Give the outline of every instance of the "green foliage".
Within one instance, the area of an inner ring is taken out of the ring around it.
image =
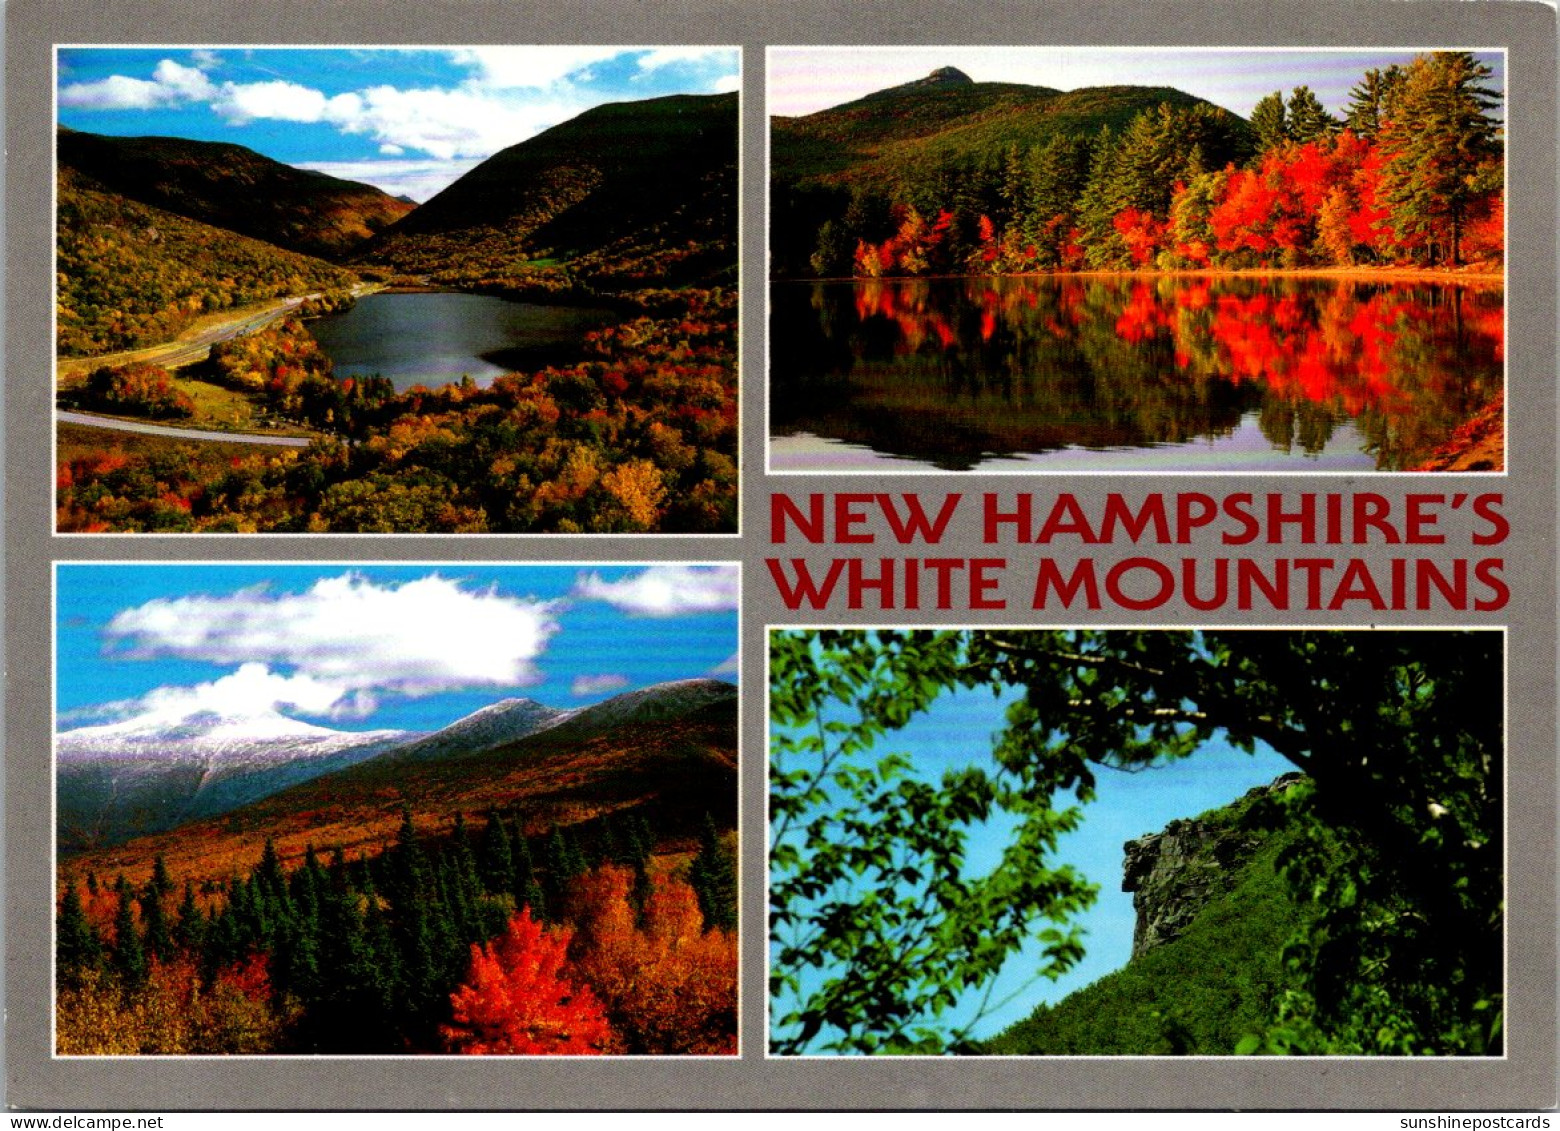
[[[962,641],[952,633],[883,634],[782,632],[771,637],[771,991],[775,1013],[770,1042],[776,1052],[936,1053],[967,1050],[970,1030],[982,1014],[954,1022],[950,1017],[967,991],[988,984],[1044,920],[1042,975],[1055,978],[1071,966],[1083,950],[1077,931],[1060,925],[1092,900],[1095,891],[1068,867],[1046,868],[1043,855],[1078,819],[1077,809],[1053,810],[1049,793],[1021,768],[949,770],[938,784],[920,779],[903,754],[869,755],[873,743],[929,705],[956,676]],[[964,866],[968,833],[1000,812],[1017,820],[1016,831],[999,864],[982,876]]]
[[[737,855],[733,848],[719,832],[711,816],[707,813],[700,837],[699,852],[689,866],[688,880],[697,897],[706,926],[735,931],[737,924]]]
[[[142,364],[98,367],[89,374],[79,398],[82,407],[108,413],[162,419],[179,419],[191,417],[195,407],[193,399],[174,385],[169,372],[159,367]]]
[[[1299,981],[1281,959],[1285,943],[1304,922],[1304,913],[1277,869],[1277,859],[1288,837],[1281,833],[1264,843],[1231,881],[1231,890],[1208,904],[1183,934],[1140,955],[1125,966],[1054,1004],[1041,1006],[1029,1017],[982,1044],[983,1053],[1019,1055],[1231,1055],[1245,1038],[1266,1031],[1279,995]]]
[[[1047,910],[1064,923],[1087,891],[1078,878],[1046,872],[1044,852],[1077,813],[1051,811],[1049,799],[1063,789],[1089,800],[1097,765],[1140,769],[1189,755],[1215,736],[1248,751],[1260,740],[1307,774],[1309,785],[1282,795],[1283,823],[1295,831],[1277,864],[1309,919],[1283,953],[1292,988],[1278,1003],[1261,1047],[1316,1052],[1483,1054],[1499,1047],[1502,1006],[1502,638],[1495,632],[1185,631],[979,631],[964,633],[776,633],[772,640],[771,921],[777,1050],[798,1052],[824,1032],[822,1047],[855,1051],[957,1048],[963,1030],[936,1027],[935,1016],[995,972],[1024,938],[1026,915]],[[940,791],[907,777],[903,758],[872,755],[873,744],[953,686],[1023,688],[992,750],[993,768],[947,775]],[[962,822],[983,819],[996,803],[1023,818],[1003,864],[1021,861],[1026,888],[989,905],[987,883],[958,876]],[[1050,960],[1065,969],[1077,941],[1061,934]],[[975,964],[948,943],[979,939]]]

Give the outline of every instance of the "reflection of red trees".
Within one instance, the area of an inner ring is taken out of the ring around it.
[[[1102,322],[1116,339],[1138,348],[1161,340],[1171,348],[1177,369],[1190,378],[1263,383],[1271,393],[1290,400],[1317,403],[1354,416],[1369,408],[1404,412],[1414,391],[1453,387],[1459,376],[1443,357],[1459,334],[1467,337],[1471,353],[1501,358],[1505,325],[1501,303],[1484,301],[1480,289],[1466,288],[1460,298],[1431,288],[1339,285],[1330,289],[1272,292],[1205,278],[1158,279],[1127,278],[1108,282],[1061,279],[1034,286],[1020,281],[967,288],[963,300],[978,311],[977,333],[987,343],[1001,330],[1014,339],[1072,342]],[[955,328],[926,284],[873,283],[856,288],[855,307],[858,318],[888,318],[900,329],[896,353],[914,353],[928,347],[943,351],[961,348]]]

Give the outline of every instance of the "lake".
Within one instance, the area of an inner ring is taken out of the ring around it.
[[[421,384],[433,387],[459,381],[466,375],[483,385],[502,374],[574,359],[586,332],[618,321],[618,316],[607,310],[516,302],[487,295],[433,291],[429,292],[380,292],[360,298],[350,310],[313,319],[308,328],[331,360],[337,377],[357,377],[379,374],[392,380],[399,391]]]
[[[1413,469],[1504,387],[1504,290],[1498,283],[1433,284],[1283,277],[1082,275],[771,284],[769,467],[775,471],[1380,471]]]

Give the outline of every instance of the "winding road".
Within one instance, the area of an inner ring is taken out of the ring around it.
[[[311,441],[306,437],[281,436],[188,429],[150,424],[72,411],[56,410],[57,423],[69,424],[193,441],[213,441],[226,443],[296,447],[306,447]]]
[[[204,360],[215,343],[254,332],[319,294],[292,297],[214,324],[173,342],[122,353],[86,359],[71,359],[57,366],[58,376],[104,365],[138,362],[172,369]],[[306,447],[311,442],[307,437],[285,436],[192,429],[149,424],[87,413],[56,409],[56,422],[186,440],[289,447]]]

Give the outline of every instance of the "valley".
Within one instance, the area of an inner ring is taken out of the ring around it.
[[[599,106],[490,157],[419,206],[374,188],[275,161],[239,145],[174,137],[108,137],[62,126],[58,138],[58,380],[61,409],[200,433],[307,438],[296,450],[245,459],[213,479],[178,437],[158,431],[135,444],[74,442],[59,468],[58,529],[69,532],[703,532],[736,528],[736,95],[677,95]],[[412,295],[386,294],[346,316],[357,300],[387,289],[427,291],[425,305],[470,300],[468,344],[450,341],[448,312],[420,313]],[[372,328],[342,333],[336,326],[373,305]]]

